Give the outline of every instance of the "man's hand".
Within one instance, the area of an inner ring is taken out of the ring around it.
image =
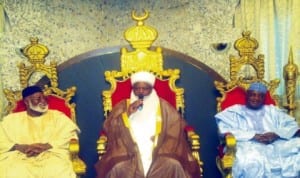
[[[26,154],[26,150],[28,149],[29,145],[25,144],[15,144],[11,150],[11,151],[15,151],[16,150],[25,154]]]
[[[275,141],[280,138],[276,133],[270,132],[266,132],[268,133],[260,134],[255,134],[254,138],[253,136],[253,140],[254,140],[261,143],[266,144],[270,144],[274,142]]]
[[[39,155],[41,153],[48,150],[49,149],[53,147],[50,144],[46,143],[45,144],[41,143],[34,143],[36,144],[31,144],[29,149],[27,151],[26,149],[26,154],[28,157],[35,156]]]
[[[41,143],[36,143],[34,144],[29,144],[31,145],[25,144],[17,144],[14,146],[14,150],[17,150],[25,154],[26,154],[27,157],[31,157],[36,156],[45,151],[53,147],[50,144],[46,143],[45,144]]]
[[[136,102],[131,103],[127,110],[127,113],[129,117],[132,113],[136,112],[139,107],[140,106],[144,103],[143,102],[140,98],[139,100],[134,101]]]

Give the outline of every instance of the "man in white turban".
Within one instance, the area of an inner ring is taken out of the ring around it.
[[[298,178],[300,175],[300,144],[299,131],[299,127],[295,119],[290,116],[280,109],[272,105],[264,105],[265,98],[267,91],[267,87],[263,84],[259,82],[255,82],[248,88],[246,96],[246,105],[236,105],[229,107],[215,116],[219,130],[221,134],[232,133],[237,140],[237,147],[236,158],[233,167],[233,178],[239,178],[241,177],[246,178]]]
[[[108,118],[104,123],[104,130],[108,138],[107,152],[103,156],[96,165],[97,174],[97,178],[180,178],[200,178],[200,170],[198,164],[192,155],[184,132],[185,122],[175,108],[166,101],[158,97],[157,92],[153,89],[155,82],[155,76],[149,72],[142,71],[133,74],[131,77],[132,90],[130,98],[121,102],[114,107]]]

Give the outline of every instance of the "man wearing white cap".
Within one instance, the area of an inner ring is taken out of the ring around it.
[[[200,178],[200,170],[198,164],[192,155],[184,133],[185,122],[175,108],[166,101],[158,97],[157,93],[153,88],[155,81],[155,76],[149,72],[142,71],[135,73],[131,76],[132,90],[130,99],[122,101],[115,106],[109,116],[104,123],[104,130],[107,134],[108,140],[107,151],[96,165],[96,169],[98,174],[97,178],[180,178]]]
[[[237,140],[237,146],[236,159],[233,166],[233,178],[239,178],[241,177],[246,178],[298,178],[300,175],[300,147],[299,128],[296,120],[278,108],[272,105],[264,105],[267,89],[265,85],[259,82],[252,83],[246,92],[246,105],[236,105],[229,107],[215,116],[219,128],[220,134],[232,133]]]

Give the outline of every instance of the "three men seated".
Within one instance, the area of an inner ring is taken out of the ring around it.
[[[77,134],[79,132],[79,128],[63,113],[55,110],[48,109],[47,99],[40,87],[36,86],[32,86],[25,88],[22,92],[23,100],[26,106],[26,111],[14,113],[5,116],[0,123],[0,178],[31,178],[35,177],[42,178],[75,178],[76,174],[74,173],[69,153],[69,141],[72,139],[78,139]]]
[[[264,105],[267,88],[264,84],[257,82],[251,84],[246,93],[246,105],[234,105],[215,115],[220,134],[232,133],[237,140],[237,146],[236,159],[233,166],[233,177],[236,178],[240,177],[247,178],[266,178],[299,177],[300,173],[300,148],[299,127],[294,118],[293,118],[277,107],[272,105]]]
[[[143,71],[132,74],[131,79],[132,89],[130,99],[123,100],[116,105],[110,113],[108,118],[104,121],[104,130],[107,135],[108,140],[107,151],[97,163],[96,168],[98,174],[98,178],[165,178],[196,178],[201,177],[199,166],[197,162],[192,155],[190,148],[186,140],[186,136],[184,130],[186,124],[184,120],[174,107],[158,96],[154,88],[155,77],[152,73]]]

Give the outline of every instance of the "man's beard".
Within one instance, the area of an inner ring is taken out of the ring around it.
[[[38,105],[34,106],[31,102],[30,100],[29,104],[29,108],[34,111],[37,112],[42,113],[46,113],[44,112],[48,111],[48,104],[46,105],[44,105],[40,103]]]

